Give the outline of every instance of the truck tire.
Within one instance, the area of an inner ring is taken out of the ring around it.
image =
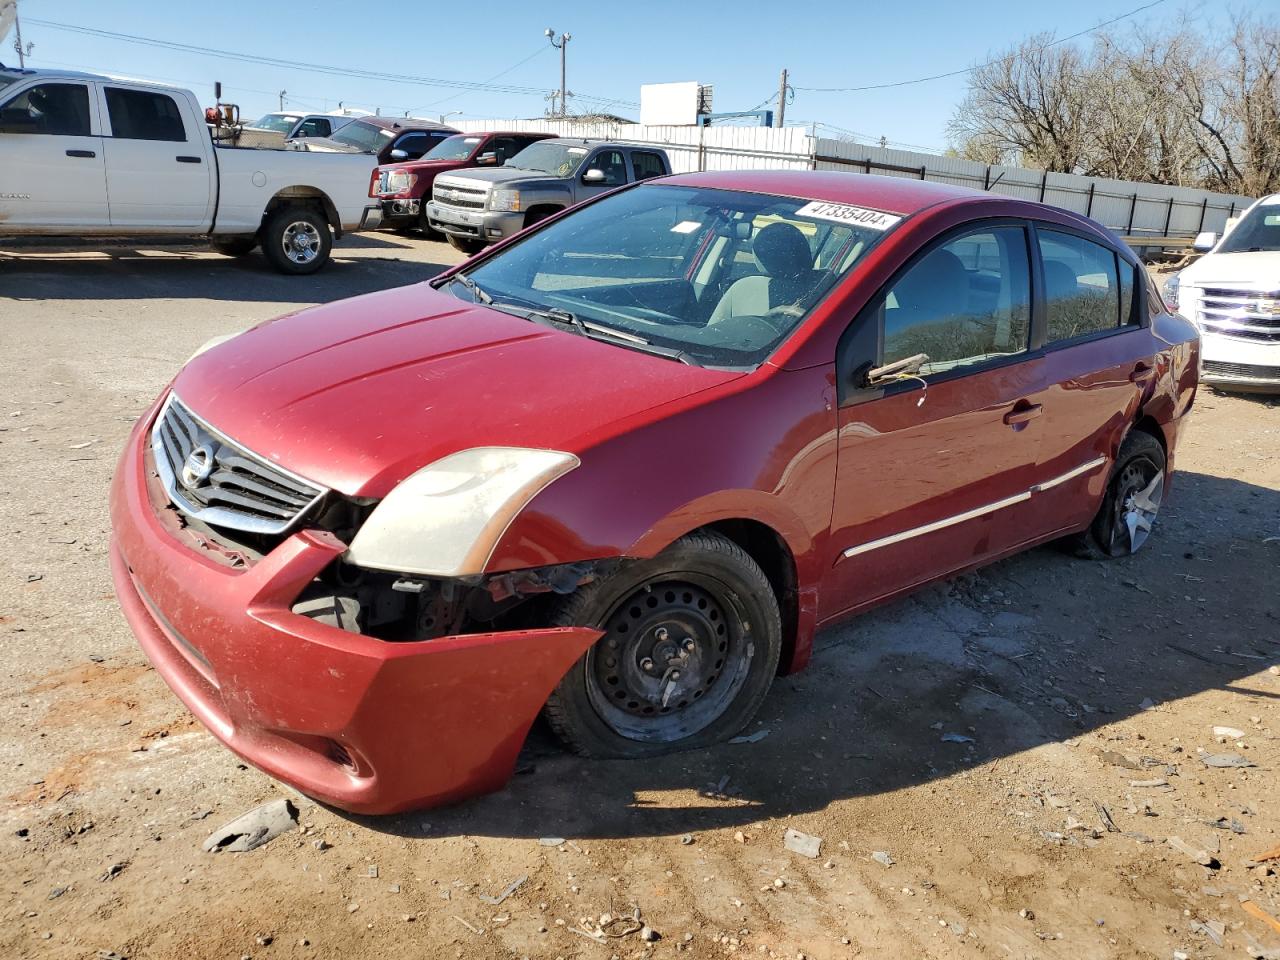
[[[250,253],[257,245],[258,241],[256,236],[230,236],[211,239],[211,248],[217,253],[231,257],[239,257]]]
[[[469,256],[473,255],[482,250],[485,245],[483,241],[477,239],[452,235],[447,236],[449,244],[457,250]]]
[[[300,205],[282,206],[269,215],[261,231],[263,253],[274,268],[279,272],[292,275],[305,275],[315,272],[329,260],[333,242],[331,232],[326,218],[313,208]]]

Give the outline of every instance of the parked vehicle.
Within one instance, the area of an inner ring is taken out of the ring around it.
[[[479,170],[463,174],[448,174],[436,177],[431,202],[427,204],[426,217],[429,228],[446,235],[451,245],[464,252],[473,253],[585,199],[626,184],[671,173],[668,155],[659,148],[581,139],[550,139],[531,145],[507,161],[501,169]]]
[[[429,198],[435,178],[440,174],[466,168],[499,166],[532,143],[550,138],[550,134],[499,131],[482,133],[456,134],[442,141],[417,160],[389,164],[378,168],[369,194],[382,202],[383,226],[398,229],[430,229],[425,216],[423,198]]]
[[[358,118],[329,137],[309,137],[285,141],[289,149],[310,152],[362,153],[376,155],[378,165],[394,162],[418,159],[448,137],[459,132],[454,128],[430,121],[404,118],[399,119],[374,116]]]
[[[1193,245],[1205,255],[1166,281],[1165,299],[1199,326],[1203,344],[1201,381],[1230,391],[1280,393],[1280,193],[1256,200],[1220,238],[1213,232],[1200,233]]]
[[[1064,210],[940,184],[826,172],[726,172],[678,176],[621,189],[536,226],[428,282],[310,309],[251,329],[196,356],[136,424],[111,488],[115,590],[148,658],[189,708],[241,757],[312,796],[354,811],[384,812],[449,801],[502,785],[539,710],[571,747],[590,756],[641,757],[714,743],[738,733],[757,711],[775,675],[807,664],[816,628],[957,572],[1060,537],[1091,557],[1125,556],[1143,547],[1167,492],[1176,443],[1196,391],[1199,337],[1190,322],[1168,312],[1133,254],[1102,226]]]
[[[326,138],[357,118],[358,114],[328,114],[285,112],[274,112],[266,114],[253,123],[246,125],[247,129],[268,131],[280,134],[283,139],[304,138]]]
[[[265,257],[279,272],[311,274],[328,260],[334,238],[346,232],[377,227],[382,211],[366,197],[371,162],[365,157],[304,157],[285,152],[215,147],[194,94],[179,88],[106,76],[56,71],[0,71],[0,235],[29,234],[70,236],[207,235],[218,251],[241,256],[260,243]]]

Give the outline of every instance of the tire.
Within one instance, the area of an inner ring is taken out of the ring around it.
[[[1079,555],[1089,559],[1113,559],[1134,554],[1145,544],[1157,516],[1163,498],[1166,458],[1163,448],[1157,439],[1142,430],[1132,430],[1122,444],[1100,508],[1088,529],[1066,541],[1066,545]]]
[[[437,231],[431,227],[425,211],[420,213],[418,221],[418,229],[425,239],[437,241],[444,239],[444,235]]]
[[[291,275],[304,275],[313,273],[329,261],[333,240],[328,223],[324,216],[311,207],[295,205],[281,207],[268,216],[261,232],[263,254],[277,271]]]
[[[469,256],[473,255],[482,250],[485,245],[481,240],[466,237],[451,235],[447,235],[448,243],[455,249]]]
[[[211,248],[216,252],[225,256],[236,257],[247,255],[258,245],[257,236],[233,236],[235,237],[216,238],[211,241]]]
[[[757,714],[776,673],[781,651],[781,618],[775,593],[761,569],[743,549],[718,534],[703,532],[681,538],[656,557],[631,563],[611,576],[586,585],[561,601],[552,618],[552,626],[593,626],[606,634],[570,669],[549,698],[543,710],[554,731],[575,752],[590,757],[641,758],[712,745],[735,735]]]

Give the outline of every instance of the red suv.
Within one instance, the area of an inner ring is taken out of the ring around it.
[[[1102,226],[1060,209],[922,181],[822,172],[724,172],[656,178],[597,197],[528,229],[429,282],[306,310],[253,328],[194,357],[136,425],[111,488],[114,583],[130,624],[159,673],[213,733],[246,760],[324,801],[359,812],[384,812],[449,801],[502,785],[539,710],[570,746],[589,756],[640,757],[718,742],[739,732],[759,708],[775,675],[806,665],[816,628],[935,580],[1054,539],[1096,558],[1128,555],[1144,546],[1168,490],[1177,439],[1195,396],[1199,347],[1195,327],[1167,310],[1132,253]]]
[[[381,201],[384,227],[403,230],[414,229],[431,232],[425,216],[425,202],[430,199],[434,181],[439,174],[465,168],[500,166],[531,143],[550,138],[551,134],[498,131],[483,133],[457,134],[442,141],[417,160],[381,165],[374,170],[369,195]]]

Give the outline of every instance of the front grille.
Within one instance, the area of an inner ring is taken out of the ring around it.
[[[1263,291],[1209,287],[1200,291],[1196,314],[1198,322],[1205,331],[1245,339],[1280,343],[1280,291]]]
[[[1280,381],[1280,367],[1233,363],[1205,360],[1203,364],[1203,373],[1213,375],[1245,379]]]
[[[267,461],[214,430],[185,407],[174,393],[169,396],[152,429],[151,442],[156,468],[169,499],[182,512],[213,526],[262,534],[278,534],[289,528],[321,499],[327,491]]]
[[[444,185],[436,185],[433,190],[433,201],[449,206],[471,209],[483,209],[486,203],[487,191],[483,189],[464,188]]]

